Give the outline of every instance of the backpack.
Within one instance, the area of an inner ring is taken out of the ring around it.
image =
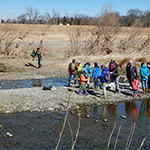
[[[76,67],[74,63],[71,63],[70,69],[71,71],[75,71],[76,69]]]
[[[110,79],[110,72],[108,71],[106,71],[106,76],[104,78],[107,83]]]

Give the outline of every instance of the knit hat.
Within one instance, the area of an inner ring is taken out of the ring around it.
[[[86,71],[81,72],[84,73],[86,74]]]
[[[90,66],[90,62],[85,63]]]
[[[96,63],[95,61],[94,65],[98,65],[97,61]]]
[[[102,63],[101,67],[105,67],[104,63],[103,65]]]

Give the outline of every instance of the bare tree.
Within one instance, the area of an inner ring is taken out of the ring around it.
[[[35,25],[37,18],[38,20],[39,12],[39,11],[35,9],[34,10],[32,6],[27,6],[26,9],[26,14],[29,19],[30,23],[33,24],[34,23]]]

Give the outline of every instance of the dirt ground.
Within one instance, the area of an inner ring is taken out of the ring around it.
[[[69,26],[49,26],[35,25],[37,26],[29,25],[14,25],[13,28],[19,32],[23,32],[23,39],[18,38],[12,43],[13,54],[8,56],[1,54],[0,57],[0,63],[4,63],[7,68],[4,72],[0,72],[0,80],[32,79],[36,79],[48,77],[68,77],[68,71],[67,73],[69,63],[71,62],[73,58],[79,61],[83,64],[89,61],[92,69],[95,61],[96,61],[100,64],[104,64],[107,66],[112,58],[115,58],[116,62],[119,63],[125,59],[126,60],[121,69],[122,71],[122,75],[125,75],[125,67],[129,60],[132,60],[137,67],[139,72],[140,67],[140,63],[144,60],[145,61],[150,61],[149,59],[150,55],[149,50],[139,51],[140,52],[130,50],[123,52],[115,51],[108,55],[105,52],[100,55],[92,55],[88,56],[86,55],[74,56],[70,55],[71,52],[70,47],[70,43],[69,39],[68,34],[73,27]],[[39,111],[59,109],[64,110],[66,107],[71,87],[60,87],[55,91],[44,91],[40,88],[17,89],[5,90],[0,90],[0,98],[1,110],[2,112],[27,111]],[[75,88],[75,92],[71,102],[70,107],[77,105],[89,105],[100,105],[104,103],[117,103],[120,101],[128,101],[133,100],[132,91],[125,91],[122,89],[120,94],[114,94],[114,91],[112,90],[107,91],[108,95],[106,100],[102,99],[102,89],[96,92],[91,88],[90,96],[79,96],[78,93],[79,88]],[[37,58],[33,59],[30,55],[31,55],[33,49],[36,50],[36,48],[40,46],[39,44],[41,40],[43,40],[44,46],[41,48],[43,53],[42,68],[37,68],[38,65]],[[128,28],[122,28],[119,36],[124,36]],[[142,90],[140,88],[139,97],[140,99],[149,97],[149,95],[141,95]],[[82,27],[87,33],[89,29],[94,27],[85,27]],[[142,35],[147,34],[147,29],[143,29]],[[17,43],[19,46],[18,48],[14,48]],[[127,86],[127,82],[126,84],[123,86]]]

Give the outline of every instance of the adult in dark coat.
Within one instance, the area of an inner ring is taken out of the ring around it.
[[[127,66],[126,70],[126,74],[129,81],[131,87],[132,87],[132,83],[134,79],[137,75],[137,69],[135,65],[134,66],[132,61],[130,61]]]

